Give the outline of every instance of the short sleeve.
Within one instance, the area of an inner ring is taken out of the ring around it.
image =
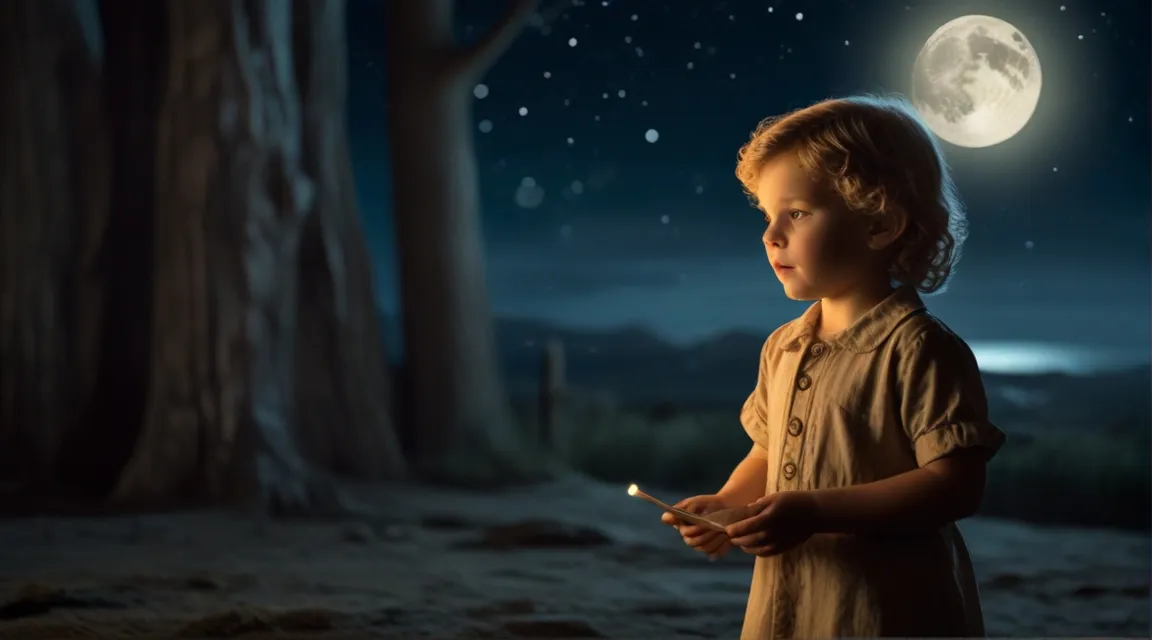
[[[756,385],[746,400],[741,410],[740,419],[743,426],[756,445],[764,449],[768,410],[767,405],[768,395],[768,349],[772,338],[770,337],[765,343],[760,353],[758,373]],[[766,451],[761,451],[763,457],[767,456]]]
[[[945,329],[933,330],[923,333],[915,342],[912,352],[903,358],[899,384],[901,393],[900,410],[904,429],[911,442],[918,465],[923,466],[961,449],[980,448],[991,458],[1005,442],[1005,434],[989,420],[986,393],[976,360],[970,349],[961,339]]]

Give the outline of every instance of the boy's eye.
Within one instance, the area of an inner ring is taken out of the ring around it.
[[[807,212],[799,210],[792,210],[789,214],[791,219],[795,220],[799,219],[807,214]]]

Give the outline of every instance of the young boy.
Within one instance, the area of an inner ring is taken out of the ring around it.
[[[677,506],[699,513],[739,507],[741,518],[720,535],[664,515],[692,547],[715,557],[734,545],[757,556],[742,635],[743,640],[861,636],[970,637],[985,634],[969,555],[954,522],[976,512],[983,494],[986,462],[1003,444],[1004,434],[988,420],[986,397],[976,362],[967,344],[926,311],[918,295],[939,290],[946,283],[963,239],[963,213],[946,165],[933,138],[905,101],[893,98],[857,97],[822,102],[761,124],[739,154],[737,176],[766,219],[763,241],[770,265],[789,299],[816,301],[805,314],[774,331],[761,350],[758,383],[741,410],[741,423],[755,444],[718,494],[685,499]]]

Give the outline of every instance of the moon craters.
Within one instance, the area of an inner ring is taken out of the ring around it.
[[[1015,135],[1026,125],[1036,108],[1042,86],[1041,69],[1036,52],[1023,34],[1007,22],[990,16],[971,15],[958,18],[937,29],[921,49],[913,69],[912,92],[913,103],[930,128],[940,137],[959,146],[982,147],[999,143]]]

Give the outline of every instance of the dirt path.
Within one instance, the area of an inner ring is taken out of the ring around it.
[[[623,488],[572,479],[506,494],[475,494],[425,488],[391,487],[358,494],[365,504],[391,505],[388,516],[349,522],[271,522],[219,513],[190,513],[123,518],[25,519],[0,521],[0,604],[1,638],[230,637],[364,638],[479,637],[731,638],[738,636],[751,560],[737,553],[713,564],[685,549],[649,506],[626,498]],[[1148,636],[1150,549],[1147,536],[1118,532],[1038,528],[1014,523],[977,519],[962,525],[977,564],[990,636]]]

